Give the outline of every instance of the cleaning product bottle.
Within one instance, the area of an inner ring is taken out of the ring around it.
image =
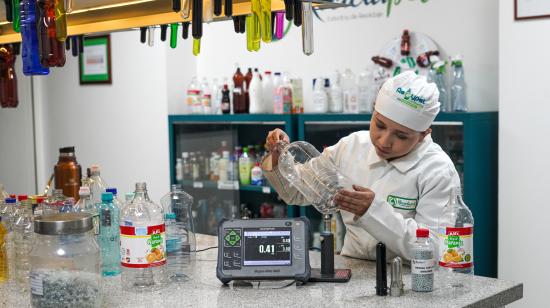
[[[467,276],[462,274],[474,275],[474,252],[473,254],[474,221],[472,213],[463,201],[461,187],[456,187],[452,189],[449,201],[438,219],[439,255],[439,268],[443,273],[441,280],[444,287],[463,287]]]
[[[240,184],[243,185],[250,185],[251,177],[250,179],[251,173],[251,161],[248,152],[249,152],[248,147],[244,147],[243,149],[243,153],[241,155],[239,159],[239,174]]]
[[[166,246],[164,212],[161,206],[157,205],[150,200],[147,191],[146,183],[137,183],[136,188],[132,202],[125,205],[121,211],[120,216],[120,223],[121,274],[121,278],[122,288],[127,291],[149,291],[158,289],[166,285],[167,281],[166,268]]]
[[[453,79],[451,89],[451,105],[453,111],[466,112],[468,109],[466,95],[466,86],[464,76],[463,62],[462,57],[459,55],[452,59],[451,65],[453,69]]]
[[[258,69],[255,69],[250,84],[249,90],[250,108],[249,110],[251,114],[255,114],[262,113],[263,110],[262,105],[262,81],[259,74]]]
[[[253,168],[251,170],[251,185],[260,186],[264,185],[263,184],[263,172],[260,166],[260,163],[257,162]]]
[[[322,78],[318,78],[314,80],[314,84],[313,99],[312,98],[313,105],[312,112],[317,113],[326,113],[328,110],[328,97],[326,92],[324,88],[324,79]]]
[[[120,264],[120,232],[118,223],[120,214],[120,208],[113,203],[114,195],[110,192],[106,192],[102,194],[102,201],[99,205],[100,226],[99,243],[101,251],[102,261],[102,270],[103,276],[115,276],[121,273]]]

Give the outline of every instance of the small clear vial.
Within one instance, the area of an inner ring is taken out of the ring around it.
[[[411,271],[411,286],[413,291],[420,292],[429,292],[433,291],[434,281],[434,272],[435,260],[434,256],[435,248],[429,237],[429,229],[417,229],[416,233],[417,239],[414,243],[412,248]]]

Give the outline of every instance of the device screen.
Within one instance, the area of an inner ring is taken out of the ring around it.
[[[244,266],[288,266],[292,265],[291,250],[291,228],[249,228],[244,230]]]

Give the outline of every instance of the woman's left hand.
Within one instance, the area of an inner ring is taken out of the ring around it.
[[[371,190],[357,185],[353,185],[354,191],[343,189],[339,191],[336,195],[334,199],[339,208],[360,217],[364,215],[367,211],[372,203],[375,197],[375,193]]]

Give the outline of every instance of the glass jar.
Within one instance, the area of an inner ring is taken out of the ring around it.
[[[94,239],[92,214],[81,212],[73,213],[62,213],[36,217],[34,221],[35,242],[30,254],[31,271],[30,278],[32,307],[100,307],[102,300],[100,253],[99,247]]]

